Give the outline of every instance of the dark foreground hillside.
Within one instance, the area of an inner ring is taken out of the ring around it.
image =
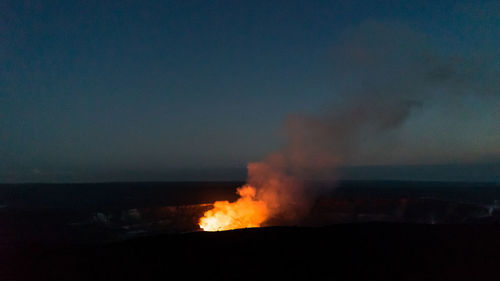
[[[500,280],[500,224],[450,224],[446,225],[379,223],[360,224],[343,224],[318,228],[278,227],[239,230],[214,233],[199,232],[146,237],[115,243],[59,249],[44,249],[33,246],[25,253],[9,260],[8,274],[2,280],[24,279],[29,280],[121,280],[172,280],[177,277],[186,280],[260,280],[264,279],[287,280],[291,279],[312,280]]]

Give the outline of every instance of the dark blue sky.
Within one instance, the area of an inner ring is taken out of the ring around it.
[[[0,181],[72,181],[138,179],[168,179],[179,170],[241,169],[250,161],[260,160],[286,142],[281,125],[289,114],[298,112],[314,114],[345,98],[345,89],[364,82],[357,79],[359,70],[336,68],[338,46],[353,34],[370,35],[365,31],[378,24],[421,34],[435,53],[468,58],[487,57],[473,65],[489,69],[488,74],[497,74],[500,40],[500,11],[498,2],[442,1],[1,1],[0,6]],[[420,111],[407,120],[394,138],[402,149],[388,153],[386,139],[364,142],[360,152],[344,165],[388,165],[496,162],[500,155],[499,94],[494,82],[486,99],[465,95],[453,100],[441,100],[437,94]],[[489,85],[488,76],[480,71],[473,83]],[[375,79],[379,66],[375,65],[366,75]],[[399,67],[397,56],[394,65],[382,65],[394,68]],[[403,35],[401,45],[408,45]]]

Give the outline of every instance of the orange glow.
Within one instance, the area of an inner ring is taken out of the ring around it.
[[[268,218],[269,212],[267,205],[264,201],[256,199],[256,188],[246,185],[237,189],[237,192],[240,197],[237,201],[233,202],[223,201],[218,201],[214,203],[214,208],[205,212],[203,217],[199,220],[199,226],[205,231],[218,231],[235,229],[239,228],[258,227]]]

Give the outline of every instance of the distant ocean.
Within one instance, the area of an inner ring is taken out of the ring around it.
[[[22,183],[37,182],[50,183],[85,182],[89,183],[98,182],[134,182],[139,181],[143,182],[160,181],[196,181],[200,182],[213,181],[245,181],[247,172],[245,167],[232,167],[228,168],[194,169],[170,169],[154,171],[114,170],[99,170],[71,168],[61,171],[53,171],[49,169],[29,168],[12,171],[0,171],[0,183]],[[500,182],[500,160],[480,163],[464,164],[409,165],[375,166],[355,166],[341,167],[332,172],[342,180],[390,180],[413,181],[456,181],[479,182]]]

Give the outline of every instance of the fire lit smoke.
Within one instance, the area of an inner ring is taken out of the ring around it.
[[[467,100],[489,100],[491,104],[499,101],[497,95],[500,91],[499,70],[494,61],[477,56],[470,58],[459,56],[443,56],[433,51],[425,36],[401,25],[367,22],[345,34],[333,49],[332,61],[335,69],[336,102],[318,114],[295,114],[286,119],[287,144],[279,151],[270,155],[263,161],[249,164],[247,184],[237,190],[241,198],[232,203],[226,201],[216,202],[213,209],[206,212],[199,224],[202,229],[211,231],[260,226],[274,220],[284,223],[295,223],[306,214],[319,191],[311,189],[305,182],[310,179],[335,180],[337,165],[355,162],[364,149],[378,153],[371,157],[372,161],[386,162],[390,155],[376,144],[387,142],[384,147],[394,146],[394,132],[403,126],[409,118],[430,108],[439,114],[449,114],[460,115],[467,111]],[[450,126],[443,122],[442,127]],[[409,149],[404,151],[417,151]]]
[[[199,224],[202,229],[206,231],[218,231],[238,228],[259,227],[268,217],[268,208],[265,202],[256,198],[256,188],[247,185],[237,189],[237,193],[240,197],[236,202],[230,203],[227,201],[218,201],[214,203],[214,208],[206,212],[203,218],[201,218]]]
[[[281,153],[276,153],[269,156],[265,161],[259,162],[249,163],[247,184],[237,189],[237,193],[240,197],[237,201],[233,202],[223,201],[218,201],[214,203],[214,208],[206,212],[199,222],[199,227],[206,231],[217,231],[241,228],[259,227],[270,220],[278,220],[280,224],[287,223],[292,223],[303,217],[311,205],[314,191],[310,189],[305,188],[304,180],[298,170],[293,171],[299,167],[293,167],[291,160],[288,155]]]

